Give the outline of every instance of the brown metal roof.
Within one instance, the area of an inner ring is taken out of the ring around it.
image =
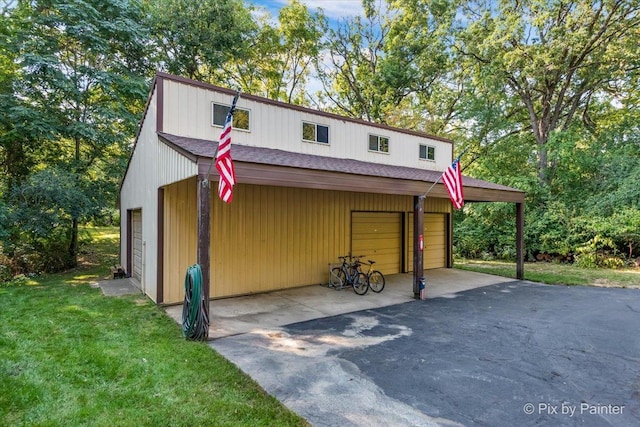
[[[442,172],[407,167],[373,163],[352,159],[344,159],[291,152],[276,149],[238,145],[233,145],[232,154],[234,162],[248,163],[256,165],[268,165],[271,169],[260,169],[264,172],[273,172],[274,167],[292,168],[318,172],[350,175],[353,181],[353,174],[363,177],[375,177],[379,181],[365,180],[359,185],[352,185],[353,189],[365,187],[370,190],[374,184],[376,189],[382,189],[387,182],[393,192],[419,194],[429,188],[423,183],[434,183],[440,179]],[[524,192],[498,184],[469,177],[463,175],[463,182],[466,200],[487,201],[524,201]],[[214,159],[218,142],[168,134],[160,132],[158,134],[164,142],[195,162]],[[437,184],[430,196],[435,197],[448,197],[441,184]],[[391,180],[414,181],[416,185],[408,186],[383,180]],[[335,188],[336,182],[332,182],[330,188]],[[322,182],[315,188],[323,188]],[[293,179],[302,179],[299,174]],[[279,181],[286,180],[284,176]]]

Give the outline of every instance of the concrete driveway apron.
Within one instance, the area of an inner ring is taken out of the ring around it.
[[[413,426],[446,425],[526,426],[543,425],[566,426],[628,426],[640,424],[640,290],[550,286],[523,281],[513,281],[470,290],[422,301],[414,301],[283,326],[267,328],[211,341],[210,345],[252,377],[268,392],[316,426]]]

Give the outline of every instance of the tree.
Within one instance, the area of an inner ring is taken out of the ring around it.
[[[586,129],[593,128],[592,112],[594,100],[624,98],[628,95],[626,88],[637,88],[637,74],[640,63],[640,47],[637,42],[640,31],[640,6],[636,0],[608,0],[602,1],[580,0],[566,2],[501,0],[496,1],[463,2],[464,18],[461,22],[455,46],[461,59],[472,67],[476,88],[485,87],[494,94],[497,88],[505,95],[501,103],[505,116],[518,116],[517,109],[526,112],[526,121],[536,144],[537,170],[540,184],[550,185],[553,165],[549,160],[549,143],[555,132],[568,130],[578,118]]]
[[[281,9],[278,17],[279,23],[278,32],[280,36],[279,51],[273,63],[278,65],[277,80],[273,81],[269,96],[271,98],[288,102],[303,103],[305,99],[304,88],[312,62],[320,53],[322,46],[321,40],[327,29],[326,19],[321,12],[310,13],[307,7],[298,0],[291,0],[290,4]]]
[[[2,49],[11,53],[16,67],[11,90],[15,103],[9,108],[7,121],[12,127],[3,133],[2,138],[8,144],[22,144],[23,152],[29,149],[28,158],[20,160],[22,165],[29,164],[31,169],[42,170],[55,167],[72,175],[80,188],[89,189],[89,182],[103,180],[105,170],[118,163],[110,159],[127,155],[129,144],[135,133],[138,116],[142,109],[148,86],[145,75],[149,72],[145,61],[147,36],[141,24],[142,11],[137,1],[99,0],[41,0],[37,1],[18,1],[8,18],[13,36],[1,44]],[[68,224],[62,222],[57,226],[70,228],[68,250],[71,267],[76,262],[78,247],[78,224],[86,210],[73,210]],[[100,203],[115,203],[115,198],[99,200]]]
[[[448,38],[456,13],[455,4],[448,2],[435,2],[392,0],[386,3],[367,0],[363,2],[365,12],[364,18],[358,16],[342,21],[329,35],[327,60],[329,67],[319,64],[320,76],[325,88],[324,96],[334,104],[334,111],[354,117],[442,135],[455,131],[454,123],[458,118],[459,105],[463,88],[460,75],[464,70],[455,64],[448,48]]]
[[[311,13],[305,5],[298,0],[292,0],[289,4],[280,9],[277,25],[273,25],[269,14],[254,10],[255,25],[250,32],[241,55],[231,57],[221,65],[215,79],[230,86],[237,86],[243,91],[294,104],[307,104],[306,84],[310,75],[313,62],[320,53],[323,46],[322,40],[327,28],[327,23],[322,11]]]
[[[243,58],[247,53],[246,46],[250,44],[256,29],[248,9],[244,5],[242,0],[207,0],[203,1],[181,0],[147,0],[145,3],[150,13],[149,24],[151,31],[151,39],[156,49],[156,58],[161,67],[170,73],[201,81],[214,83],[217,70],[230,60]]]
[[[364,1],[365,11],[365,18],[358,16],[339,22],[337,28],[331,30],[329,34],[327,61],[329,65],[322,65],[321,60],[317,62],[318,73],[324,87],[324,94],[334,105],[337,112],[353,117],[386,124],[386,114],[390,104],[397,103],[397,99],[389,99],[385,97],[386,88],[379,65],[384,55],[384,42],[389,31],[388,25],[383,21],[382,14],[374,6],[372,1]]]

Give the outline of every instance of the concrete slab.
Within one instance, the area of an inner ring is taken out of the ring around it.
[[[130,278],[126,278],[122,279],[116,279],[101,281],[96,284],[102,291],[105,296],[119,296],[137,294],[141,294],[141,290],[136,286]]]
[[[209,338],[214,339],[274,327],[363,310],[389,306],[414,300],[413,295],[413,275],[409,273],[386,276],[386,284],[384,290],[378,294],[371,291],[362,296],[355,294],[351,288],[336,290],[323,285],[315,285],[260,294],[214,300],[210,301],[210,325]],[[455,269],[425,270],[427,298],[433,298],[441,296],[453,296],[458,292],[479,287],[511,281],[513,279]],[[179,323],[181,323],[182,305],[166,307],[167,314]]]

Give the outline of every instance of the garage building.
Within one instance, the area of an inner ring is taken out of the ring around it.
[[[452,267],[452,207],[444,186],[439,182],[425,198],[424,193],[453,161],[453,141],[413,131],[390,127],[245,94],[238,101],[232,134],[232,151],[237,179],[232,204],[225,203],[217,197],[218,174],[212,165],[223,123],[235,91],[163,73],[156,74],[120,192],[121,226],[121,263],[140,289],[159,304],[182,303],[185,270],[196,262],[201,265],[211,298],[228,297],[328,282],[328,265],[344,254],[363,255],[376,261],[376,265],[385,275],[413,271],[417,262],[416,278],[422,269]],[[464,176],[465,201],[513,201],[518,232],[518,275],[522,274],[522,225],[524,193],[515,189]],[[424,241],[423,252],[418,249],[420,235]]]

